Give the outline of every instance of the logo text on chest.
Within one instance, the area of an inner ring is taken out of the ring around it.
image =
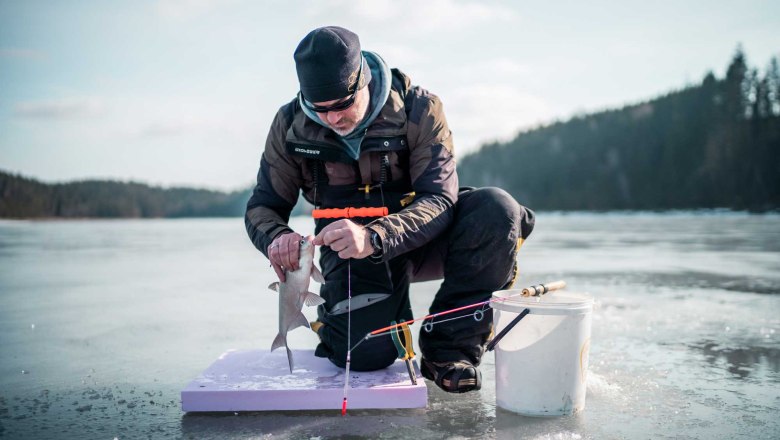
[[[295,147],[294,150],[295,152],[300,153],[306,154],[319,155],[320,154],[320,150],[307,149],[305,148]]]

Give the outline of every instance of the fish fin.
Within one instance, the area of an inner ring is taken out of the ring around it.
[[[282,334],[283,333],[278,333],[274,340],[272,344],[271,351],[273,351],[278,348],[284,346],[286,347],[287,343],[286,342],[286,335]]]
[[[312,264],[311,277],[317,282],[321,284],[325,284],[326,282],[323,275],[313,262]]]
[[[293,372],[293,364],[294,364],[292,352],[287,346],[287,350],[288,362],[291,375]]]
[[[311,292],[306,291],[304,295],[304,301],[305,305],[310,306],[317,306],[325,303],[324,299],[318,295],[312,292]]]
[[[297,316],[291,322],[286,331],[290,331],[294,329],[302,326],[310,329],[309,324],[309,323],[307,319],[303,313],[299,312]]]
[[[280,283],[278,282],[279,281],[271,283],[268,287],[269,289],[276,292],[279,292]]]

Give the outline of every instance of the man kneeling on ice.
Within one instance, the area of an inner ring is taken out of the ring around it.
[[[412,319],[409,297],[409,283],[444,278],[430,308],[430,314],[488,299],[494,291],[510,287],[517,273],[516,254],[520,244],[533,230],[534,214],[499,188],[459,188],[452,139],[439,98],[419,86],[412,86],[410,78],[397,69],[390,69],[378,54],[361,50],[358,35],[339,27],[316,28],[302,39],[294,54],[300,89],[295,99],[281,107],[272,123],[245,218],[247,231],[254,245],[268,257],[280,280],[285,281],[285,272],[297,270],[301,237],[286,224],[300,192],[317,208],[387,207],[389,216],[316,219],[314,244],[322,246],[320,264],[326,282],[319,293],[326,302],[318,307],[318,321],[311,324],[321,341],[314,353],[344,368],[346,359],[348,316],[351,312],[351,344],[355,344],[369,332],[395,321]],[[447,392],[463,392],[480,389],[482,376],[478,368],[492,325],[492,314],[486,313],[483,320],[461,319],[441,323],[420,331],[421,373]],[[398,353],[390,337],[373,337],[361,343],[351,354],[351,368],[360,372],[381,369],[393,363]],[[346,301],[351,288],[351,311],[347,312]]]

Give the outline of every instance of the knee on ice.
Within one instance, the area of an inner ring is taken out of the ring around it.
[[[378,337],[370,339],[364,341],[352,350],[350,357],[350,369],[356,371],[373,371],[385,368],[391,365],[397,357],[397,352],[390,338],[388,337]],[[346,346],[342,345],[335,349],[328,349],[328,358],[334,364],[340,367],[344,368],[346,364]],[[355,344],[355,339],[351,343]]]
[[[497,240],[505,238],[513,245],[518,238],[526,238],[533,228],[534,220],[534,215],[531,210],[522,206],[508,193],[504,190],[496,187],[485,187],[473,190],[464,200],[463,210],[467,211],[466,215],[470,214],[479,224],[480,228],[489,233]]]

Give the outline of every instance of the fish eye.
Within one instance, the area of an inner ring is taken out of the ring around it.
[[[305,244],[306,240],[304,239],[303,238],[300,242],[300,246],[301,245]]]

